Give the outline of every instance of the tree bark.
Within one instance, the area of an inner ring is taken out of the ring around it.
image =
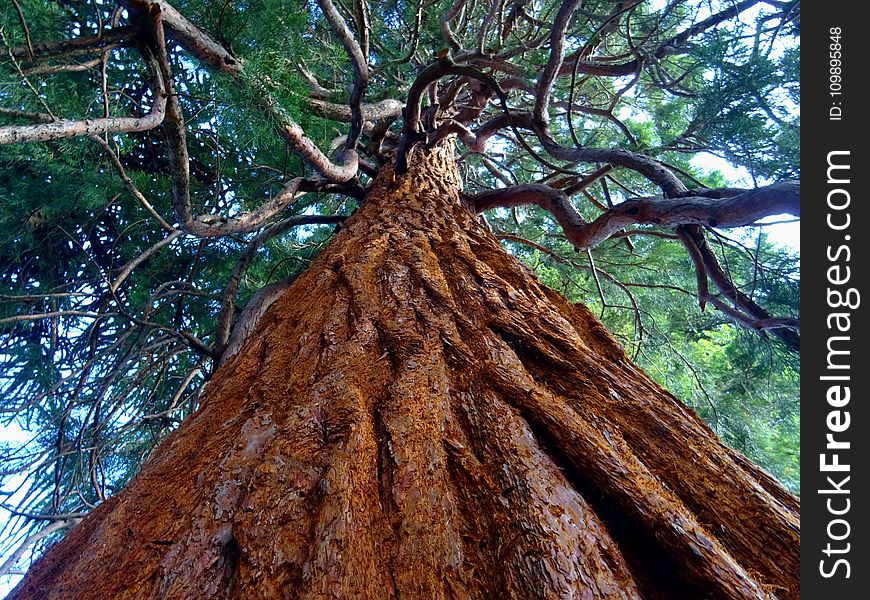
[[[33,566],[10,598],[662,598],[799,598],[799,502],[769,476],[720,442],[699,418],[634,366],[595,316],[540,284],[527,269],[507,254],[464,205],[450,149],[413,150],[404,176],[386,166],[360,208],[311,267],[269,304],[238,351],[217,371],[202,397],[201,408],[160,446],[132,484],[100,506]]]

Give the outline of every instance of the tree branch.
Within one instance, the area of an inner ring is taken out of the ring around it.
[[[145,131],[155,128],[163,122],[166,113],[167,97],[162,88],[163,83],[161,79],[153,88],[154,100],[149,114],[141,117],[112,117],[76,120],[58,119],[52,122],[27,125],[0,127],[0,144],[5,144],[46,141],[68,138],[97,135],[109,133],[128,133]]]
[[[763,217],[783,213],[799,215],[799,181],[789,181],[738,193],[728,189],[729,197],[719,199],[702,196],[686,196],[668,199],[644,198],[626,201],[608,210],[592,222],[588,224],[572,206],[568,198],[588,185],[603,174],[597,172],[562,191],[543,184],[526,184],[484,192],[469,198],[479,212],[498,206],[509,207],[532,203],[551,213],[562,227],[568,240],[578,249],[590,248],[608,239],[630,225],[649,224],[670,228],[693,224],[728,228],[751,225]],[[718,195],[714,189],[711,194]]]
[[[613,148],[590,148],[586,147],[570,148],[559,145],[545,130],[538,129],[536,132],[539,140],[547,153],[557,159],[574,163],[581,162],[593,163],[604,162],[634,170],[642,174],[658,185],[668,197],[678,196],[686,191],[685,185],[669,170],[658,161],[649,157],[623,149]]]
[[[262,82],[245,72],[243,63],[209,35],[188,20],[164,0],[122,0],[123,4],[132,10],[140,11],[154,7],[158,9],[173,39],[205,63],[237,77],[256,93],[258,103],[265,109],[275,124],[279,134],[306,160],[328,179],[335,182],[348,181],[356,175],[358,164],[356,152],[352,150],[345,151],[343,164],[337,165],[332,163],[305,134],[304,130],[285,112],[275,102]],[[176,102],[171,97],[167,107],[167,121],[164,125],[169,137],[173,166],[174,195],[179,199],[179,207],[184,208],[185,199],[189,205],[189,170],[183,118]],[[164,44],[159,54],[164,72],[169,73],[169,67]],[[179,215],[181,223],[191,222],[190,213],[185,212]]]
[[[727,228],[754,225],[758,220],[768,216],[784,213],[800,216],[800,184],[796,181],[788,181],[742,192],[729,198],[718,199],[701,196],[685,196],[665,199],[647,198],[628,200],[607,211],[587,226],[583,237],[585,242],[581,247],[596,245],[629,225],[650,224],[668,228],[691,224]]]
[[[354,83],[349,102],[352,115],[350,128],[345,147],[348,151],[354,149],[362,132],[364,119],[360,105],[369,81],[368,63],[367,58],[342,17],[331,0],[316,0],[330,26],[341,42],[351,62],[354,73]],[[360,8],[361,17],[361,36],[363,40],[367,40],[367,16],[367,7],[363,1],[364,8]]]
[[[557,14],[550,32],[550,53],[549,58],[538,79],[535,104],[533,112],[535,127],[545,131],[549,122],[548,109],[552,87],[559,73],[564,57],[565,37],[567,29],[574,12],[583,0],[566,0],[561,6]]]
[[[709,247],[703,229],[695,224],[677,227],[677,232],[695,264],[699,288],[698,294],[702,309],[706,300],[742,324],[758,330],[768,330],[779,339],[793,352],[798,352],[800,348],[800,337],[796,330],[800,328],[798,319],[772,317],[767,311],[746,294],[739,290],[730,277],[722,268],[716,256]],[[722,295],[732,303],[734,308],[729,307],[721,299],[708,292],[707,283],[708,276]]]
[[[159,214],[136,186],[127,174],[120,160],[108,143],[101,137],[95,135],[88,138],[102,147],[105,151],[110,161],[127,189],[140,204],[158,223],[161,227],[171,233],[177,230],[171,225]]]
[[[109,287],[110,292],[114,294],[123,282],[132,272],[139,265],[161,249],[169,244],[176,239],[185,233],[181,230],[174,230],[172,233],[155,244],[127,263]]]
[[[100,319],[109,316],[117,316],[118,313],[103,313],[87,311],[73,310],[62,310],[43,313],[19,315],[4,318],[0,318],[0,326],[12,323],[34,321],[59,317],[74,316],[92,319]]]
[[[173,206],[181,228],[190,234],[199,237],[213,237],[251,232],[259,228],[269,219],[294,202],[306,191],[303,186],[318,184],[300,177],[289,181],[276,196],[253,211],[228,218],[211,215],[194,216],[190,195],[190,171],[184,120],[176,95],[172,91],[172,76],[161,29],[157,29],[155,42],[157,66],[170,91],[166,106],[166,117],[164,125],[170,156],[170,168],[173,185]],[[339,166],[333,165],[305,135],[301,127],[287,116],[282,121],[280,132],[302,156],[314,164],[329,179],[336,181],[346,181],[356,174],[358,161],[356,153],[352,150],[345,151],[347,163]],[[259,83],[263,99],[278,119],[284,115]]]
[[[76,518],[67,520],[57,520],[37,532],[26,537],[13,552],[10,556],[0,567],[0,575],[6,574],[10,574],[10,571],[28,548],[57,531],[62,529],[71,527],[77,524],[81,519]]]
[[[678,53],[680,49],[688,40],[728,19],[732,18],[755,5],[760,3],[760,0],[742,0],[675,35],[661,42],[653,49],[647,51],[649,55],[656,59],[661,59],[669,55]],[[616,64],[600,61],[577,60],[576,66],[577,72],[592,76],[622,77],[634,74],[642,64],[642,58],[636,58],[630,61]],[[566,75],[571,67],[562,67],[560,75]],[[581,51],[569,57],[568,61],[575,61]]]
[[[243,66],[242,62],[208,34],[190,21],[165,0],[120,0],[121,4],[126,7],[131,14],[138,14],[150,12],[154,6],[159,10],[164,24],[168,30],[168,35],[199,59],[226,73],[237,74],[242,70]]]
[[[450,27],[449,22],[458,15],[460,11],[464,6],[468,0],[455,0],[448,10],[440,17],[440,25],[442,36],[451,48],[459,50],[461,46],[454,35]]]
[[[27,62],[37,62],[100,52],[128,43],[135,38],[140,29],[140,24],[135,24],[105,30],[101,35],[90,37],[80,37],[50,42],[32,44],[32,50],[26,46],[12,48],[11,52],[14,58],[23,59]]]
[[[478,213],[496,207],[511,207],[529,204],[537,205],[551,214],[562,227],[566,238],[577,248],[585,248],[583,233],[588,224],[571,204],[567,195],[562,191],[543,184],[523,184],[501,189],[487,191],[468,198]]]

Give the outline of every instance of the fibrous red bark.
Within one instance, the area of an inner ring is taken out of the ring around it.
[[[583,306],[572,306],[506,253],[463,204],[450,150],[411,151],[408,173],[398,176],[387,166],[362,205],[311,267],[269,304],[243,344],[215,374],[201,400],[201,408],[163,443],[130,486],[100,506],[36,563],[11,598],[548,598],[798,598],[799,522],[797,500],[770,477],[717,440],[700,419],[631,364],[605,328]]]

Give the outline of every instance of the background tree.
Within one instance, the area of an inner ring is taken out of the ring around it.
[[[798,215],[797,2],[487,2],[285,3],[44,2],[17,0],[3,16],[0,158],[2,162],[3,406],[7,421],[29,432],[27,443],[9,445],[2,456],[11,522],[9,568],[78,521],[125,485],[160,441],[200,407],[206,385],[220,363],[249,364],[250,347],[265,333],[259,319],[324,247],[337,223],[370,202],[368,227],[343,243],[365,257],[376,217],[422,227],[383,210],[386,199],[432,213],[431,221],[476,232],[474,221],[446,219],[444,201],[420,200],[401,181],[426,182],[425,167],[437,171],[445,198],[455,177],[439,152],[455,146],[464,206],[485,216],[486,227],[547,284],[598,312],[634,358],[691,405],[721,435],[797,489],[797,274],[794,258],[764,240],[724,231],[782,213]],[[691,584],[727,597],[797,592],[775,571],[791,564],[742,566],[717,583],[708,579],[720,564],[705,555],[706,564],[689,568]],[[761,482],[785,529],[759,534],[762,544],[789,545],[793,500],[762,474],[711,442],[685,448],[723,456]],[[720,177],[699,172],[690,157],[711,151],[748,170],[758,189],[730,189]],[[671,594],[625,550],[608,576],[623,590]],[[500,338],[524,363],[544,329],[517,332],[501,323]],[[615,491],[565,458],[597,511]],[[565,453],[536,407],[522,417],[535,425],[538,444]],[[755,546],[725,536],[719,541],[738,563]],[[519,535],[486,546],[498,555],[534,543]],[[602,512],[603,529],[620,541],[630,525]],[[617,350],[601,340],[589,343],[616,365],[623,365]],[[539,347],[546,373],[571,368]],[[412,249],[398,245],[395,254],[415,269]],[[498,394],[509,399],[519,383],[504,381]],[[305,280],[295,289],[338,293]],[[434,285],[422,274],[417,283],[441,300]],[[633,439],[639,457],[654,447]],[[318,263],[336,265],[337,249]],[[676,540],[664,541],[677,562]],[[541,482],[553,475],[540,464]],[[153,544],[174,548],[168,537]]]

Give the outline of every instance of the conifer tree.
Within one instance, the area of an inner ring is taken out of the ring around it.
[[[3,505],[20,528],[6,571],[62,536],[34,563],[11,597],[700,598],[799,598],[799,502],[781,483],[718,439],[747,450],[761,437],[796,435],[796,405],[783,401],[757,425],[747,416],[764,378],[769,394],[795,387],[799,329],[796,274],[791,258],[758,236],[750,245],[734,231],[775,215],[799,216],[797,2],[429,0],[277,2],[15,1],[0,21],[3,49],[0,97],[2,340],[4,414],[32,439],[3,449],[4,477],[22,485]],[[645,374],[634,360],[663,371],[671,356],[684,356],[694,386],[713,385],[726,400],[689,408]],[[697,169],[692,156],[716,153],[748,171],[756,186],[741,190]],[[788,485],[788,441],[774,441],[763,454]],[[687,346],[670,354],[660,347],[682,336]],[[611,333],[585,304],[606,313]]]

